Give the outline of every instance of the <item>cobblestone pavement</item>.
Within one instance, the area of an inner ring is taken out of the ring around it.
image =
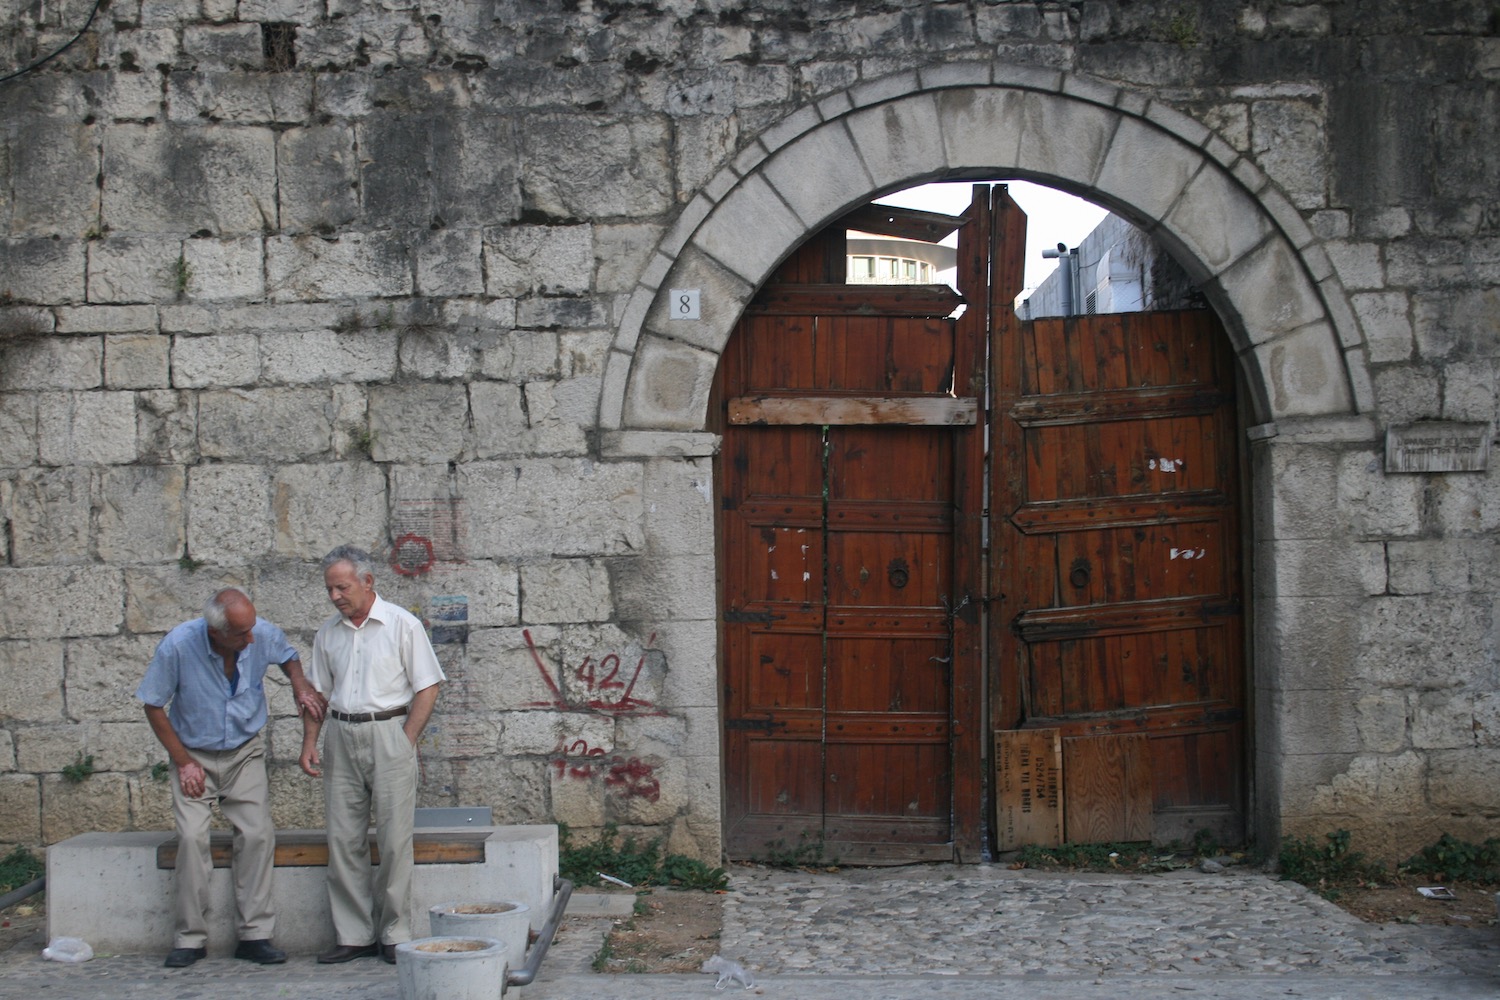
[[[1073,875],[1008,870],[999,866],[919,866],[889,869],[847,869],[832,875],[736,868],[726,903],[722,954],[744,962],[758,980],[750,995],[799,1000],[955,1000],[959,998],[1116,1000],[1183,996],[1203,1000],[1298,997],[1346,1000],[1432,1000],[1500,996],[1500,929],[1369,926],[1295,884],[1255,874]],[[161,956],[104,956],[74,967],[42,960],[39,939],[0,956],[0,998],[231,1000],[314,997],[399,1000],[396,970],[373,959],[324,968],[305,955],[271,968],[214,956],[186,970],[161,969]],[[595,975],[587,966],[609,925],[607,918],[566,919],[536,984],[506,994],[528,1000],[668,1000],[715,995],[710,976]]]

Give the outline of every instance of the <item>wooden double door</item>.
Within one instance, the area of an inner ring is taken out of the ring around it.
[[[1026,218],[1001,186],[977,186],[969,210],[958,219],[870,206],[803,245],[747,310],[722,357],[714,398],[723,439],[717,479],[727,854],[738,859],[794,854],[868,863],[979,858],[989,849],[1063,840],[1163,839],[1206,826],[1229,838],[1243,822],[1243,632],[1239,605],[1238,466],[1232,356],[1210,312],[1161,313],[1022,322],[1015,317]],[[943,286],[862,286],[843,283],[848,229],[933,240],[959,230],[959,294]]]

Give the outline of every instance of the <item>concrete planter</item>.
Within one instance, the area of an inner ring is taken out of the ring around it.
[[[430,937],[396,945],[397,968],[401,1000],[500,1000],[504,992],[507,969],[505,945],[497,939],[476,937]]]
[[[522,966],[525,962],[530,926],[529,906],[517,901],[444,902],[430,908],[430,932],[434,937],[448,935],[498,939],[505,943],[507,966],[513,969]]]

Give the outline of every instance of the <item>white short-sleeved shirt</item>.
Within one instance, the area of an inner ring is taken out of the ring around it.
[[[357,627],[340,613],[328,619],[320,628],[314,640],[311,667],[307,675],[311,684],[329,699],[329,708],[345,713],[381,712],[409,705],[415,693],[446,679],[421,621],[404,609],[380,598],[377,594],[366,620]]]

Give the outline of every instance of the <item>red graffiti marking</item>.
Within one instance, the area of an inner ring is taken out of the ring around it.
[[[418,576],[430,571],[434,562],[434,549],[430,540],[417,534],[408,533],[396,538],[391,549],[390,564],[395,572],[408,576]]]
[[[627,684],[620,679],[622,659],[617,653],[608,653],[596,665],[592,656],[586,656],[581,664],[574,669],[574,676],[585,685],[587,700],[580,704],[570,702],[552,672],[542,658],[529,630],[523,630],[523,636],[534,661],[552,696],[552,701],[530,703],[529,707],[547,707],[570,711],[590,711],[612,715],[639,714],[661,714],[651,702],[633,696],[632,692],[643,669],[646,653],[644,648]],[[649,649],[657,634],[652,633],[646,644]],[[618,697],[610,697],[615,692],[620,692]]]
[[[560,743],[555,757],[550,762],[558,777],[588,780],[603,774],[603,783],[606,788],[624,797],[639,797],[655,803],[660,797],[660,784],[654,776],[654,767],[636,757],[614,756],[604,759],[605,751],[601,748],[591,748],[583,739],[576,739],[570,743]]]

